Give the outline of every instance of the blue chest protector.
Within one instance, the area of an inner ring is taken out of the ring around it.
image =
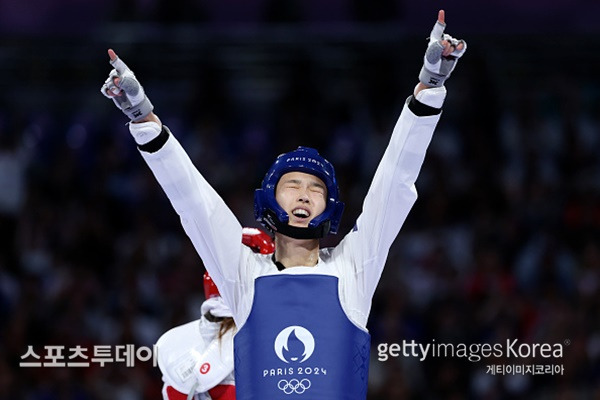
[[[337,277],[320,275],[276,275],[256,278],[255,293],[252,308],[247,321],[234,338],[236,393],[237,400],[267,400],[287,399],[322,400],[366,400],[370,346],[370,335],[353,324],[344,313],[339,300]]]

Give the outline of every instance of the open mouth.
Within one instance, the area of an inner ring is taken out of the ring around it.
[[[297,208],[292,211],[292,215],[293,215],[297,218],[302,219],[306,219],[310,217],[310,212],[307,210],[301,208]]]

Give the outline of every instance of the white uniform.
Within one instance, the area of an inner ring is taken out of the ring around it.
[[[173,392],[173,389],[186,396],[190,393],[195,392],[195,399],[200,400],[211,399],[208,391],[218,385],[234,385],[234,378],[233,341],[234,329],[228,330],[219,341],[218,335],[220,324],[216,322],[210,322],[203,316],[202,318],[171,329],[161,336],[157,342],[158,362],[164,383],[163,388],[163,399],[167,400],[183,398],[178,394]]]
[[[162,148],[153,153],[141,152],[180,217],[184,228],[233,314],[238,330],[242,328],[251,310],[254,293],[254,280],[259,276],[275,274],[319,274],[332,275],[339,278],[339,293],[342,307],[349,319],[360,328],[365,330],[374,292],[381,275],[389,250],[417,197],[415,183],[440,114],[418,118],[405,104],[390,140],[364,201],[362,213],[357,220],[355,228],[335,247],[320,250],[318,264],[313,267],[295,267],[278,271],[269,255],[255,254],[241,243],[242,227],[231,211],[220,197],[197,170],[175,137],[171,136]]]

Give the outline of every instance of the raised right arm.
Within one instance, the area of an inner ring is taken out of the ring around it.
[[[136,77],[122,60],[118,58],[114,51],[109,50],[110,63],[114,68],[100,91],[117,105],[131,120],[129,129],[137,144],[141,154],[180,217],[183,227],[223,296],[235,315],[237,306],[245,286],[251,280],[245,275],[243,258],[251,252],[242,245],[242,227],[227,205],[196,168],[179,142],[153,112],[153,107]]]

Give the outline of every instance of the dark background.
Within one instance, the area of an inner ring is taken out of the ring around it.
[[[199,317],[203,267],[166,199],[139,155],[125,125],[128,119],[98,92],[110,69],[106,49],[112,46],[138,75],[162,120],[174,131],[198,167],[246,226],[256,226],[252,213],[252,193],[276,155],[302,144],[314,147],[335,164],[346,209],[340,237],[351,228],[401,106],[416,84],[427,37],[440,7],[445,9],[449,34],[466,39],[470,47],[449,81],[446,105],[417,184],[420,196],[392,249],[373,303],[369,326],[373,339],[369,399],[600,399],[600,99],[598,38],[600,3],[593,1],[426,1],[306,0],[166,1],[0,0],[0,359],[0,399],[159,399],[161,383],[158,369],[139,361],[133,369],[120,362],[88,368],[19,368],[29,345],[43,358],[47,345],[77,346],[122,345],[150,346],[166,329]],[[376,360],[376,344],[415,340],[422,343],[503,343],[508,338],[525,343],[565,343],[563,359],[493,359],[471,362],[458,358]],[[564,375],[493,375],[486,373],[488,364],[563,364]]]

